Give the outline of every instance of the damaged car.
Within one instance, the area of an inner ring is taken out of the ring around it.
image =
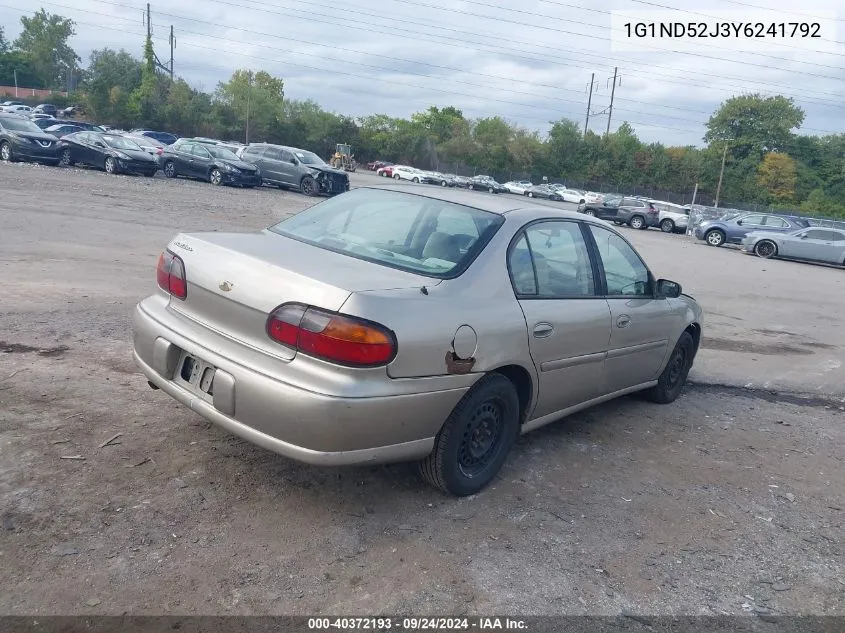
[[[348,191],[350,187],[349,178],[346,172],[332,167],[312,152],[292,147],[262,143],[254,143],[241,150],[239,154],[242,160],[257,165],[261,172],[264,183],[283,188],[293,188],[308,196],[327,195],[335,195]]]
[[[179,232],[166,246],[157,262],[157,290],[138,304],[133,313],[134,359],[152,386],[229,432],[266,449],[305,463],[327,466],[417,461],[424,480],[458,497],[477,493],[496,477],[520,435],[598,403],[638,391],[661,405],[679,397],[702,339],[702,309],[676,282],[656,278],[626,238],[602,220],[509,197],[482,196],[455,188],[416,188],[392,184],[358,188],[321,202],[260,232]]]

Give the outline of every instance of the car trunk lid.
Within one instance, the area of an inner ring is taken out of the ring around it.
[[[270,339],[266,331],[268,315],[282,303],[297,302],[339,312],[351,293],[372,290],[387,290],[432,285],[432,279],[330,251],[268,231],[257,233],[213,233],[179,234],[167,246],[184,261],[188,293],[184,300],[170,298],[170,309],[222,335],[281,358],[292,359],[296,353]]]

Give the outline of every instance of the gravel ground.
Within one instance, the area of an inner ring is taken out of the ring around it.
[[[0,328],[0,614],[457,614],[845,614],[843,554],[843,410],[834,365],[841,357],[839,270],[782,262],[762,262],[728,250],[699,247],[683,236],[629,232],[658,273],[677,279],[703,301],[708,314],[706,342],[692,384],[675,404],[659,407],[629,396],[590,410],[521,438],[498,481],[478,496],[456,500],[425,487],[409,465],[325,470],[294,463],[223,433],[159,392],[152,392],[131,361],[129,312],[136,301],[153,291],[156,256],[172,234],[182,230],[253,230],[297,212],[312,202],[298,194],[269,189],[244,191],[191,182],[106,176],[97,172],[0,163],[0,266],[3,282]],[[822,287],[823,301],[795,303]],[[373,182],[372,176],[354,174],[355,183]],[[802,397],[776,389],[780,381]],[[790,289],[793,277],[806,281]]]

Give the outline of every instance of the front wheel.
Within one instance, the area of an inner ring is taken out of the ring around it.
[[[513,383],[502,375],[493,373],[487,375],[477,382],[455,407],[436,437],[433,452],[419,463],[421,476],[433,486],[457,496],[465,496],[477,493],[490,483],[500,470],[519,434],[519,403],[517,393]]]
[[[12,162],[12,151],[10,143],[7,141],[3,141],[0,145],[0,159],[7,162]]]
[[[528,192],[527,195],[529,198],[533,198],[534,196],[533,192]]]
[[[171,179],[177,176],[175,165],[173,161],[167,161],[164,165],[163,171],[166,177]]]
[[[302,180],[300,185],[300,189],[303,194],[310,197],[316,196],[319,192],[317,184],[315,180],[310,176],[305,176]]]
[[[630,221],[629,224],[631,228],[640,230],[646,228],[645,219],[641,216],[633,216]]]
[[[414,183],[418,184],[420,183],[420,179],[418,177],[414,177],[413,180]]]
[[[757,243],[754,248],[754,251],[757,256],[763,258],[770,258],[777,255],[777,245],[770,240],[764,239]]]
[[[400,176],[399,174],[395,174],[393,177],[396,181],[400,180]]]
[[[673,402],[679,395],[685,383],[692,364],[695,350],[692,336],[686,330],[678,341],[667,365],[661,374],[656,385],[645,392],[645,396],[654,403],[665,404]]]
[[[447,186],[447,182],[444,180],[445,181],[441,181],[441,187],[445,187]]]
[[[471,183],[469,186],[468,184],[468,189],[470,190],[474,190],[474,187]]]
[[[586,215],[590,216],[594,216],[594,211],[589,209],[582,212]]]
[[[493,193],[495,192],[494,188],[490,187],[489,189],[488,187],[488,191],[489,193]]]
[[[72,159],[71,152],[69,148],[64,148],[61,154],[60,160],[59,164],[66,167],[73,165]]]
[[[208,179],[211,184],[219,187],[222,183],[223,178],[222,177],[222,172],[217,168],[213,168],[209,173]]]
[[[661,230],[665,233],[674,233],[675,227],[673,220],[667,218],[662,221],[660,225]]]
[[[109,156],[105,159],[104,168],[107,174],[116,174],[118,170],[117,168],[117,164],[114,158]]]

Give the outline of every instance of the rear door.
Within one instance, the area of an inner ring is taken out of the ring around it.
[[[199,143],[194,143],[191,148],[190,162],[192,175],[198,178],[206,178],[212,163],[212,156],[206,147]]]
[[[170,158],[174,163],[178,174],[188,176],[193,176],[193,157],[191,153],[194,143],[183,143],[177,146],[169,148]]]
[[[617,233],[606,228],[590,224],[589,229],[594,239],[600,262],[600,275],[604,293],[610,311],[611,331],[606,363],[607,392],[613,392],[654,380],[661,371],[669,343],[669,334],[672,330],[674,317],[667,299],[654,297],[653,279],[644,263],[628,242]]]
[[[604,365],[610,334],[611,321],[608,303],[598,294],[596,272],[592,264],[581,223],[571,220],[546,220],[527,225],[515,240],[509,254],[509,269],[514,290],[526,320],[529,349],[539,377],[537,406],[532,417],[538,417],[557,412],[599,396],[605,391]]]

